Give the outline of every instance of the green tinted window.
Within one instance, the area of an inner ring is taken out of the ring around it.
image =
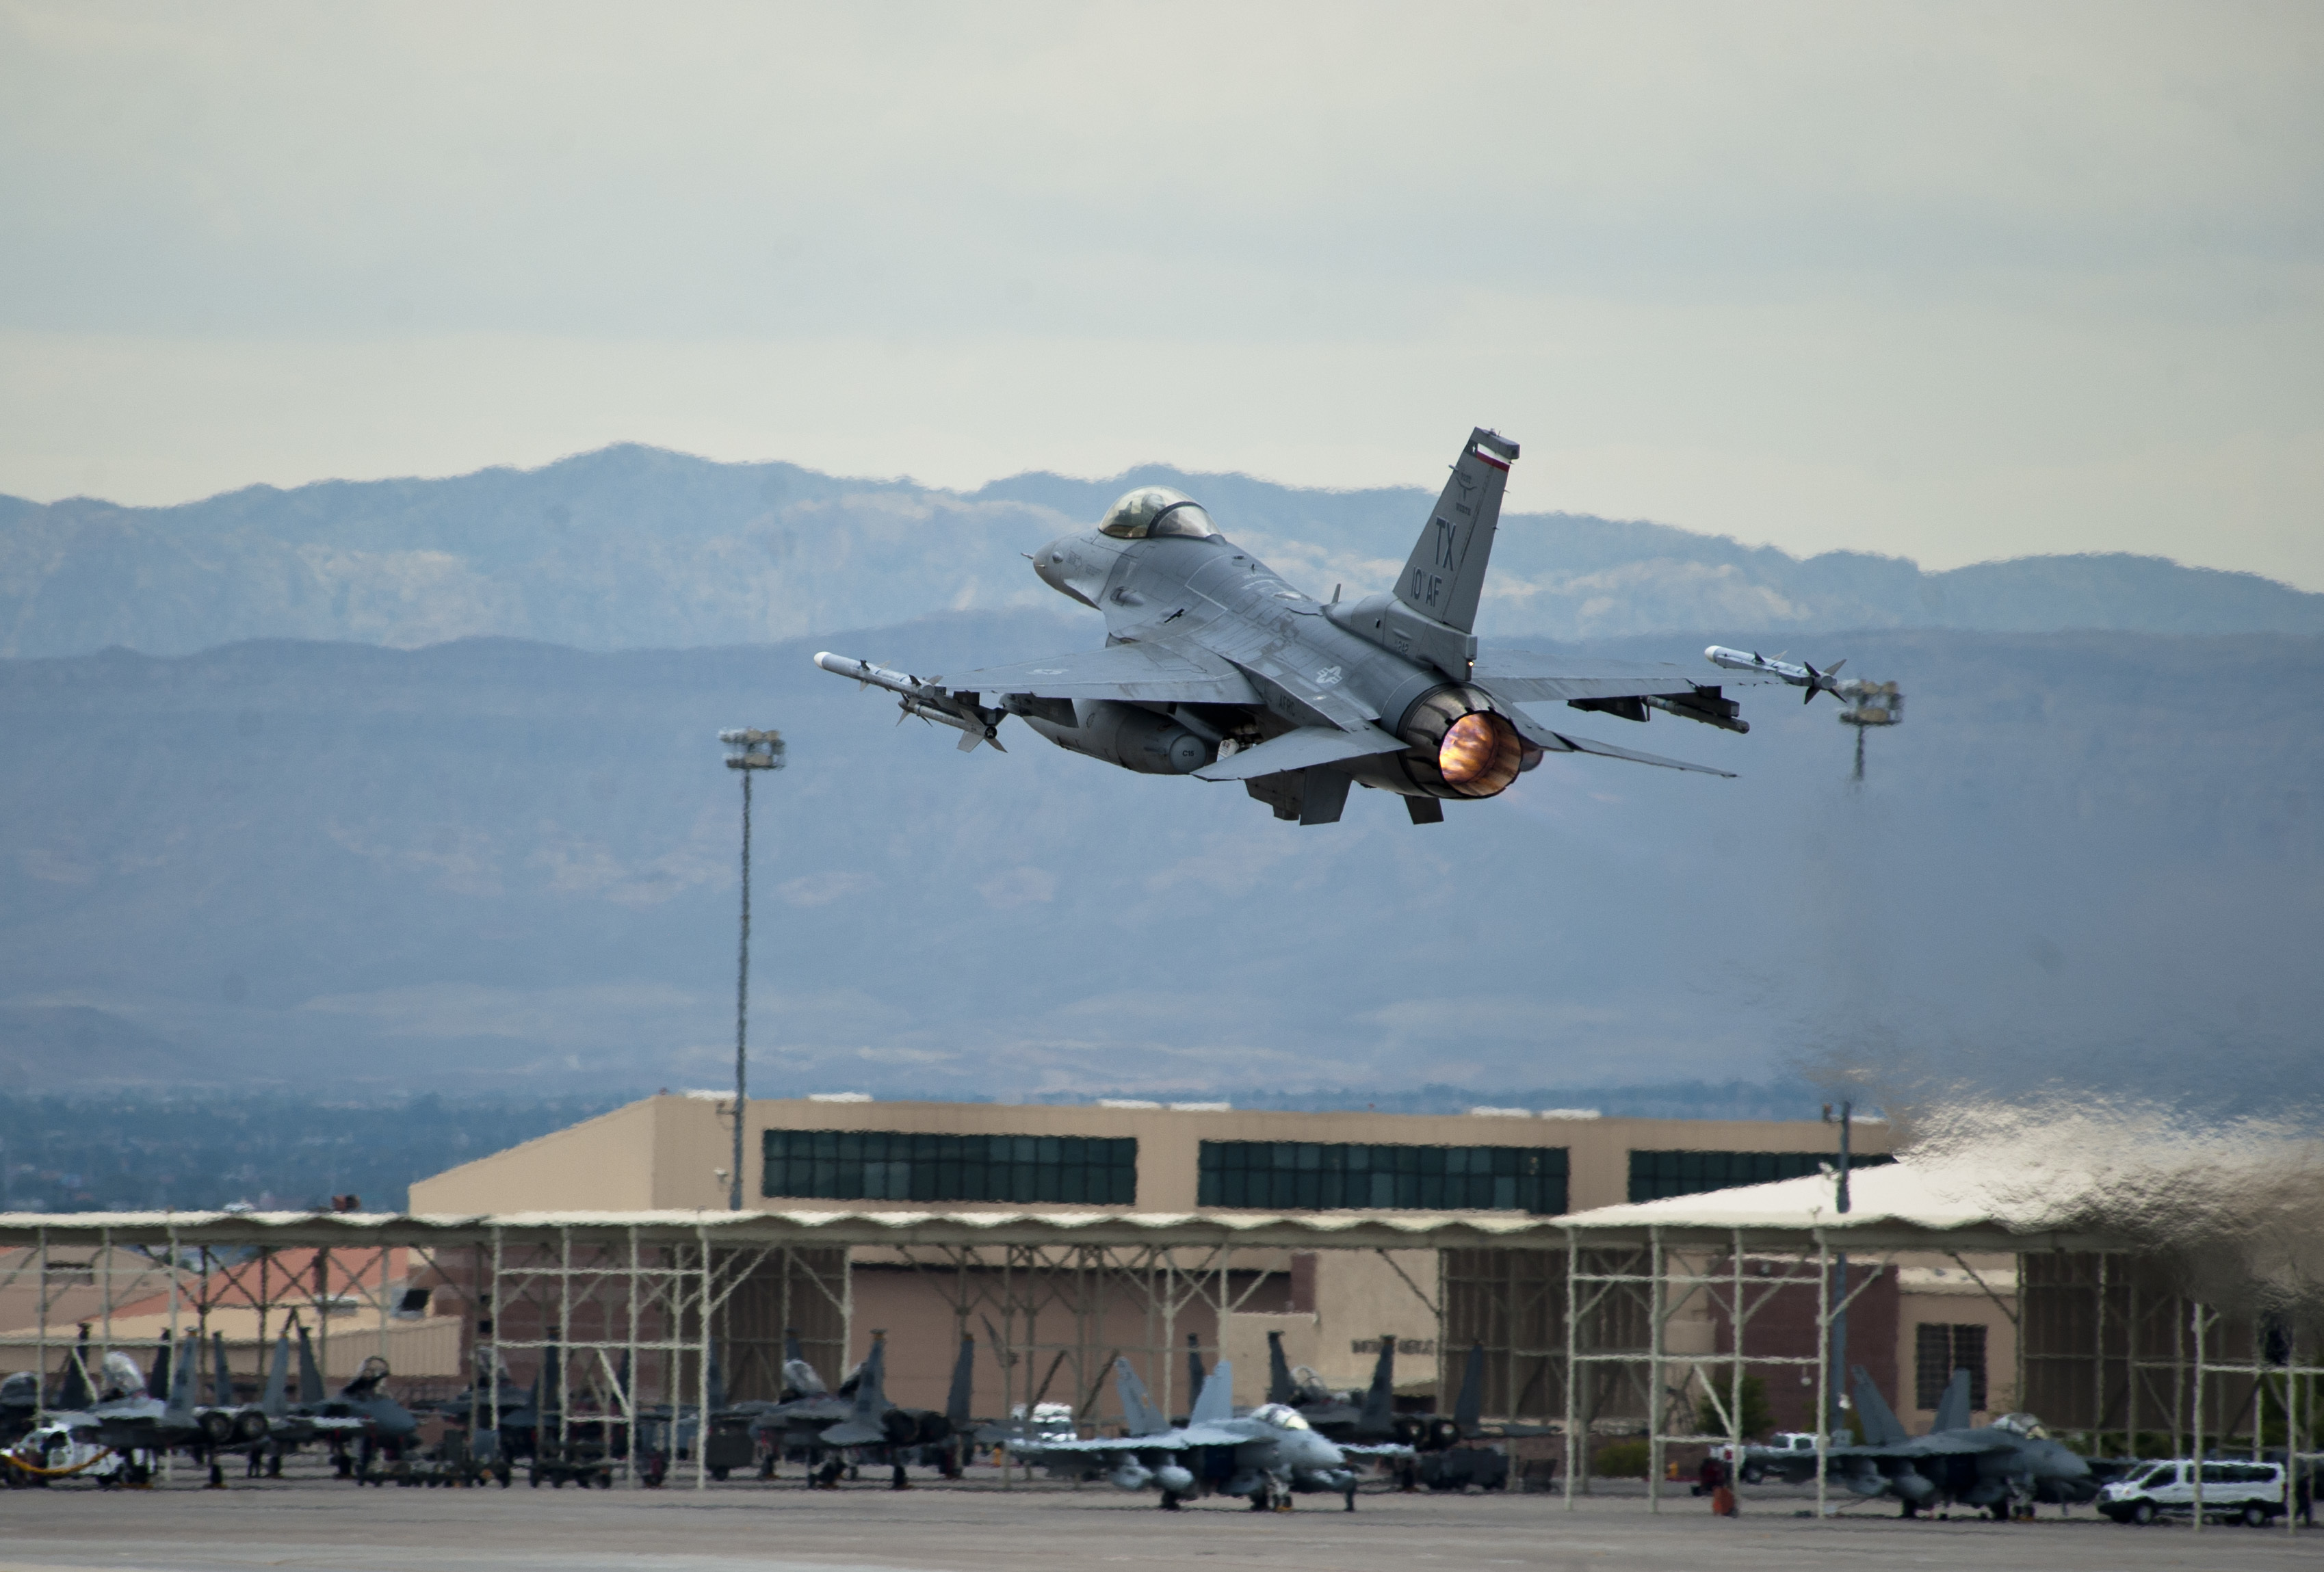
[[[1137,1141],[1133,1138],[1055,1137],[934,1135],[908,1133],[770,1130],[762,1136],[762,1197],[940,1203],[974,1201],[1124,1207],[1136,1203]]]
[[[1629,1154],[1628,1200],[1637,1202],[1813,1175],[1825,1164],[1837,1165],[1835,1154],[1692,1151],[1633,1151]],[[1852,1169],[1886,1165],[1895,1160],[1889,1154],[1860,1154],[1850,1157]]]
[[[1203,1142],[1200,1148],[1199,1205],[1250,1209],[1280,1210],[1354,1209],[1507,1210],[1554,1216],[1567,1209],[1568,1154],[1565,1148],[1486,1146],[1450,1147],[1347,1144]]]

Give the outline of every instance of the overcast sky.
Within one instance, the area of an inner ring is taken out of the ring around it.
[[[244,484],[530,464],[615,440],[965,486],[1031,467],[1100,475],[1149,459],[1315,485],[1434,484],[1472,423],[1523,442],[1511,503],[1653,519],[1808,552],[1842,547],[1910,555],[1932,566],[2034,552],[2127,549],[2324,584],[2324,5],[49,5],[0,1],[0,492],[168,502]]]

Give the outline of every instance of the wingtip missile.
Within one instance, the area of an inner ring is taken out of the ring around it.
[[[972,752],[979,743],[989,744],[998,751],[1007,751],[997,737],[998,726],[1008,712],[997,709],[987,709],[949,693],[936,682],[827,651],[816,654],[815,664],[821,669],[897,694],[902,713],[952,727],[964,733],[960,750]]]
[[[1830,692],[1838,697],[1837,674],[1846,663],[1844,659],[1821,671],[1810,663],[1796,664],[1713,644],[1705,649],[1705,656],[1711,663],[1727,669],[1761,673],[1804,689],[1803,703],[1811,703],[1818,692]]]

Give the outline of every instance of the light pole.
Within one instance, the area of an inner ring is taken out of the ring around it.
[[[783,768],[786,746],[779,733],[771,730],[735,730],[720,732],[720,740],[727,748],[726,767],[740,773],[742,802],[741,864],[741,896],[735,1060],[735,1096],[733,1115],[733,1149],[729,1181],[729,1209],[739,1211],[742,1207],[747,1080],[747,1004],[750,943],[751,817],[753,774]]]

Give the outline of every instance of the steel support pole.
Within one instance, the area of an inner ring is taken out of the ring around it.
[[[627,1306],[627,1338],[623,1377],[623,1399],[627,1413],[626,1478],[634,1486],[638,1478],[638,1453],[641,1447],[637,1395],[641,1375],[639,1347],[640,1283],[640,1258],[637,1227],[633,1224],[626,1229],[628,1251]]]
[[[2199,1533],[2204,1526],[2203,1462],[2204,1417],[2202,1411],[2204,1391],[2205,1330],[2204,1308],[2200,1301],[2190,1305],[2194,1359],[2191,1384],[2190,1469],[2191,1474],[2192,1501],[2190,1528]]]
[[[1566,1510],[1574,1511],[1575,1476],[1578,1457],[1583,1454],[1577,1449],[1579,1379],[1576,1296],[1577,1282],[1577,1255],[1575,1230],[1566,1228],[1566,1253],[1564,1408],[1564,1433],[1566,1461],[1563,1494]]]
[[[50,1260],[46,1228],[44,1225],[38,1229],[36,1295],[38,1300],[38,1318],[36,1334],[36,1381],[34,1418],[36,1425],[46,1423],[47,1348],[50,1301]]]
[[[1818,1521],[1827,1521],[1828,1510],[1828,1464],[1831,1433],[1831,1254],[1828,1241],[1819,1228],[1815,1235],[1819,1260],[1818,1353],[1817,1364],[1816,1498],[1815,1507]]]
[[[710,1427],[709,1395],[709,1367],[712,1336],[711,1318],[712,1291],[711,1256],[706,1228],[696,1229],[701,1252],[699,1326],[696,1375],[697,1424],[695,1454],[696,1490],[706,1492],[708,1479],[706,1455]]]
[[[741,906],[738,960],[737,1016],[735,1059],[735,1095],[733,1117],[732,1163],[729,1188],[729,1209],[742,1210],[743,1186],[744,1129],[747,1104],[747,1007],[751,922],[751,896],[752,769],[739,769],[742,779],[742,807],[741,860]]]
[[[1730,1391],[1729,1411],[1730,1449],[1727,1470],[1727,1484],[1739,1517],[1741,1476],[1744,1441],[1742,1420],[1742,1388],[1745,1364],[1744,1352],[1747,1316],[1743,1235],[1739,1228],[1734,1231],[1731,1242],[1732,1342],[1729,1378]]]
[[[1649,1448],[1647,1493],[1650,1513],[1660,1514],[1661,1489],[1665,1451],[1663,1412],[1665,1293],[1665,1259],[1660,1226],[1649,1228],[1650,1282],[1649,1286]]]

